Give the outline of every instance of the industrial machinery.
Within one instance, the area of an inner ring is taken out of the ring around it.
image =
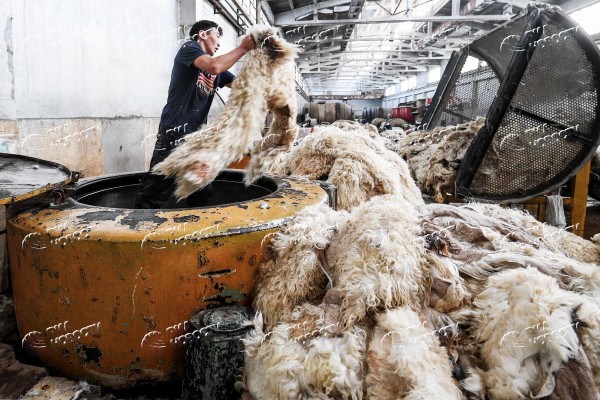
[[[458,170],[456,188],[456,194],[485,201],[506,202],[518,202],[552,191],[563,185],[585,165],[594,153],[600,139],[600,54],[592,39],[558,8],[532,2],[522,13],[453,54],[445,71],[424,121],[426,129],[472,121],[479,115],[486,116],[486,123],[470,146]],[[485,62],[485,66],[468,71],[464,66],[469,55]]]
[[[17,164],[38,177],[24,176],[27,182],[37,182],[37,186],[16,182],[4,185],[3,201],[14,203],[8,208],[7,235],[16,317],[24,349],[37,357],[48,367],[72,378],[84,379],[107,387],[122,388],[141,383],[182,379],[189,320],[200,311],[233,304],[250,305],[254,278],[269,240],[276,231],[306,206],[328,202],[328,195],[318,184],[287,177],[263,177],[254,186],[244,187],[242,171],[225,170],[213,183],[213,194],[203,207],[150,210],[133,210],[134,197],[142,174],[138,173],[95,178],[70,187],[71,173],[66,168],[27,157],[3,154],[1,162]],[[31,197],[27,202],[18,202],[18,195]],[[37,192],[37,198],[26,193]],[[43,177],[49,171],[52,177]]]

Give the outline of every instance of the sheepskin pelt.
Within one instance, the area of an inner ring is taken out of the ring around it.
[[[520,211],[503,208],[496,205],[466,204],[458,207],[449,205],[429,204],[418,208],[421,213],[421,222],[428,239],[437,250],[438,255],[447,257],[452,259],[466,283],[471,299],[481,291],[488,277],[503,270],[533,266],[543,273],[555,278],[561,288],[593,296],[600,295],[600,272],[595,264],[582,261],[594,259],[596,253],[594,244],[566,231],[558,232],[555,228],[539,222],[529,215]],[[575,254],[577,249],[585,250],[589,255]]]
[[[555,375],[569,360],[582,357],[578,335],[585,334],[584,329],[598,330],[600,320],[599,309],[584,296],[562,290],[554,279],[533,268],[523,268],[499,273],[489,278],[485,290],[475,298],[474,320],[474,337],[480,345],[480,354],[487,367],[483,375],[490,399],[539,398],[551,395],[556,386]],[[562,385],[569,384],[563,380]]]
[[[362,320],[369,311],[393,308],[405,305],[417,310],[429,305],[429,293],[431,285],[431,278],[426,267],[425,250],[425,242],[417,225],[418,219],[413,207],[404,197],[386,195],[374,198],[370,201],[355,208],[350,214],[347,221],[332,238],[325,253],[326,267],[332,280],[332,285],[337,291],[336,296],[341,299],[342,313],[342,322],[346,327]]]
[[[323,206],[308,208],[273,239],[271,246],[273,255],[259,266],[254,307],[263,314],[268,327],[275,322],[287,322],[294,307],[304,301],[325,302],[341,306],[341,321],[346,328],[363,320],[368,313],[373,311],[407,305],[417,310],[429,305],[433,277],[443,282],[440,287],[443,292],[435,299],[446,298],[439,305],[460,303],[461,289],[448,290],[447,286],[453,283],[460,285],[453,267],[441,262],[430,270],[425,257],[425,241],[417,224],[418,220],[414,207],[403,197],[386,195],[376,197],[349,212],[336,212]]]
[[[407,399],[415,400],[454,399],[464,399],[463,395],[452,376],[451,365],[445,350],[440,344],[434,331],[424,318],[408,307],[402,307],[377,314],[376,322],[371,339],[369,343],[367,360],[368,372],[365,379],[367,395],[370,400]]]
[[[443,127],[438,127],[428,131],[419,130],[407,132],[405,136],[400,140],[398,153],[407,161],[418,185],[424,193],[429,193],[433,195],[435,202],[442,203],[447,193],[454,194],[454,189],[457,169],[469,146],[485,122],[484,117],[477,117],[475,121],[455,126]]]
[[[573,238],[571,233],[556,231],[523,212],[493,205],[467,204],[459,206],[432,204],[416,206],[403,195],[376,196],[348,211],[334,211],[324,206],[308,208],[270,241],[268,258],[259,268],[255,307],[264,317],[246,344],[249,356],[246,372],[248,389],[255,398],[398,398],[419,399],[432,398],[503,399],[545,397],[567,400],[583,384],[582,398],[594,398],[600,385],[600,267],[595,262],[597,244]],[[581,255],[577,251],[592,251],[593,255]],[[354,138],[366,136],[356,132]]]
[[[177,188],[175,194],[179,199],[184,198],[210,183],[218,174],[232,162],[241,159],[248,150],[254,149],[247,182],[257,179],[262,171],[280,160],[281,153],[288,150],[296,135],[297,129],[295,124],[296,106],[294,80],[289,78],[293,71],[296,52],[294,47],[278,36],[275,28],[258,25],[249,29],[248,33],[252,35],[257,43],[256,48],[248,53],[243,68],[232,84],[232,90],[229,98],[218,118],[205,128],[186,136],[184,141],[165,160],[154,167],[153,172],[160,175],[175,176]],[[275,118],[266,137],[261,139],[261,130],[268,108],[273,110]]]
[[[269,247],[269,254],[259,267],[255,287],[254,309],[261,312],[267,329],[277,322],[291,322],[291,314],[295,307],[304,302],[309,301],[320,302],[330,284],[324,267],[323,254],[339,225],[344,219],[346,213],[342,211],[337,212],[325,205],[318,205],[305,208],[302,213],[298,215],[280,232],[274,235]]]
[[[339,120],[332,123],[331,125],[337,127],[343,131],[351,133],[354,132],[359,132],[368,134],[371,137],[376,137],[378,133],[376,128],[372,125],[368,124],[362,124],[358,122],[354,121],[343,120]]]
[[[441,346],[445,347],[452,366],[454,378],[458,381],[468,400],[485,400],[486,393],[481,374],[484,366],[478,356],[478,348],[474,340],[469,336],[469,332],[451,318],[448,314],[440,312],[432,308],[428,308],[424,310],[424,316],[438,339]]]
[[[279,56],[273,61],[274,65],[268,73],[273,74],[268,87],[267,100],[268,109],[273,112],[273,120],[268,131],[262,140],[254,146],[249,164],[246,170],[245,181],[249,185],[266,173],[276,170],[287,158],[298,132],[298,126],[296,125],[297,101],[295,82],[295,64],[291,60],[291,55]],[[272,36],[267,39],[267,47],[272,46],[270,42],[277,44],[274,51],[288,53],[292,51],[289,44],[276,36]]]
[[[306,304],[294,310],[292,322],[279,324],[267,334],[263,329],[260,313],[254,320],[254,329],[245,339],[245,362],[243,387],[257,400],[286,399],[347,399],[358,400],[363,398],[363,369],[362,362],[366,349],[366,331],[357,326],[343,332],[339,330],[338,318],[339,310],[334,306],[317,307]]]
[[[401,157],[385,148],[381,141],[372,138],[362,130],[356,130],[351,134],[333,126],[329,126],[317,130],[302,141],[292,152],[287,164],[278,172],[289,172],[295,175],[301,175],[311,179],[320,179],[334,184],[338,190],[338,208],[348,210],[376,196],[384,194],[391,194],[403,196],[413,205],[423,204],[420,192],[411,176],[406,163]]]
[[[464,207],[490,217],[496,218],[528,232],[536,238],[536,244],[541,243],[549,250],[556,253],[561,253],[580,262],[600,264],[600,249],[593,241],[587,240],[568,231],[539,221],[528,213],[518,209],[514,209],[492,204],[474,203],[469,204],[465,204]]]

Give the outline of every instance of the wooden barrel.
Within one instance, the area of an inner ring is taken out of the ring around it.
[[[326,103],[324,109],[324,118],[322,122],[332,123],[335,122],[336,118],[336,104],[334,103]]]
[[[316,103],[310,103],[310,110],[309,115],[311,119],[318,119],[318,104]]]
[[[318,114],[317,118],[319,123],[321,123],[325,122],[325,105],[324,103],[322,104],[318,104]]]

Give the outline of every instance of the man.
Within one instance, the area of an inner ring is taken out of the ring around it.
[[[185,42],[175,57],[169,89],[167,103],[163,109],[155,146],[150,165],[150,170],[157,164],[165,159],[177,145],[183,141],[186,135],[197,130],[206,120],[216,89],[230,85],[235,77],[228,70],[244,55],[255,47],[254,39],[249,35],[245,36],[238,47],[221,56],[213,57],[219,48],[223,31],[214,21],[200,20],[194,24],[190,30],[190,40]],[[158,209],[168,200],[174,188],[174,180],[160,175],[154,175],[149,170],[142,180],[140,190],[136,198],[135,208]]]

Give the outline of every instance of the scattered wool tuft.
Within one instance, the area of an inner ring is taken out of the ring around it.
[[[278,171],[284,173],[289,172],[295,175],[302,175],[313,180],[317,179],[324,180],[335,185],[338,190],[338,205],[340,209],[348,210],[376,196],[384,194],[391,194],[404,196],[412,205],[419,205],[423,204],[420,192],[411,176],[406,163],[396,154],[386,149],[382,142],[372,138],[363,130],[356,130],[352,133],[346,132],[334,126],[329,126],[318,130],[304,139],[292,152],[288,161],[289,162]]]
[[[293,80],[281,81],[290,75],[290,69],[293,68],[296,49],[277,35],[277,29],[257,24],[247,32],[253,36],[257,44],[256,48],[247,54],[247,59],[240,73],[233,82],[230,97],[217,119],[206,128],[188,135],[183,143],[174,150],[165,160],[154,167],[153,172],[160,175],[175,176],[177,188],[175,194],[179,199],[185,198],[214,180],[218,174],[232,162],[241,159],[249,149],[255,148],[247,181],[254,180],[259,177],[263,170],[280,160],[282,152],[289,150],[298,129],[295,124],[296,100]],[[268,108],[273,109],[275,117],[268,136],[261,140],[261,129]]]

